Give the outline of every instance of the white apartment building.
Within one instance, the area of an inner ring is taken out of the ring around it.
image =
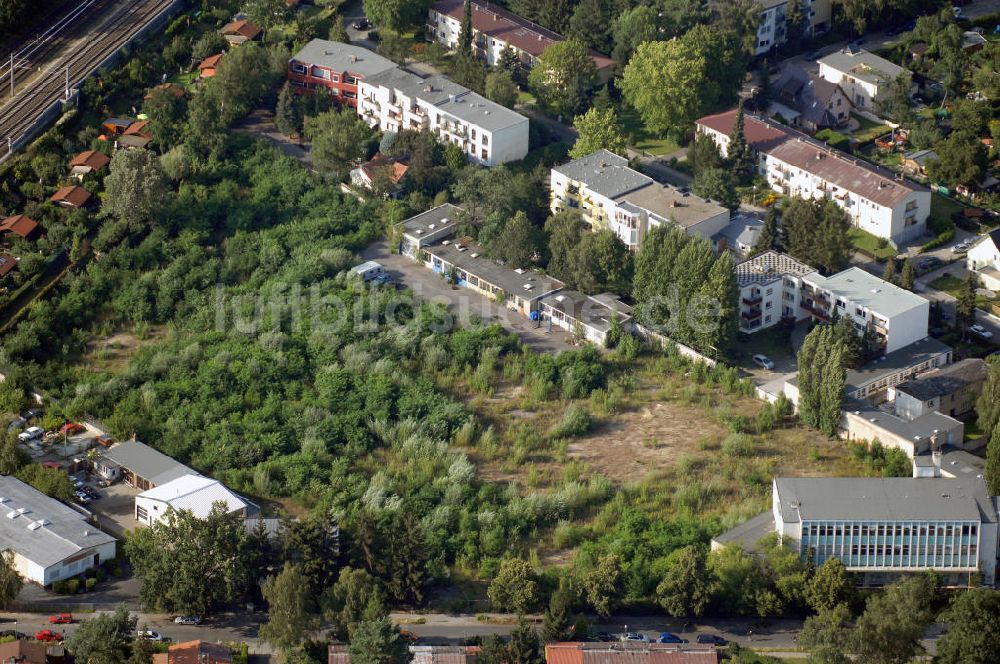
[[[397,68],[393,68],[358,81],[358,114],[371,126],[396,132],[406,129],[433,132],[441,142],[457,144],[473,162],[489,167],[523,158],[529,150],[529,131],[527,118],[441,76],[433,76],[425,79]]]
[[[491,67],[497,63],[505,49],[513,50],[524,70],[530,70],[547,47],[566,38],[511,12],[499,5],[470,0],[472,13],[473,48],[475,55]],[[427,26],[428,39],[436,41],[450,49],[457,48],[461,33],[461,26],[464,15],[465,0],[440,0],[431,6],[428,13]],[[599,80],[606,82],[612,75],[614,62],[606,56],[592,50],[591,55],[597,69]]]
[[[912,80],[912,72],[870,52],[860,49],[847,47],[818,60],[820,77],[840,86],[857,109],[875,113],[876,101],[902,73]]]
[[[629,167],[626,159],[606,150],[600,150],[550,170],[550,208],[555,213],[564,209],[578,209],[585,223],[593,229],[610,229],[633,251],[637,249],[642,239],[650,229],[665,224],[674,224],[684,229],[686,233],[710,240],[727,227],[731,215],[728,209],[716,203],[659,183]]]
[[[788,256],[772,251],[768,251],[736,265],[735,272],[740,292],[740,331],[751,333],[773,326],[783,319],[795,322],[809,318],[822,322],[831,322],[838,318],[851,317],[859,334],[870,331],[881,344],[883,354],[890,353],[926,338],[930,305],[928,300],[885,281],[857,267],[851,267],[829,277],[822,276],[818,271]]]
[[[755,55],[762,55],[785,43],[787,39],[787,23],[786,19],[788,0],[757,0],[760,10],[760,22],[757,33],[757,40]],[[832,9],[830,0],[802,0],[802,11],[808,19],[807,36],[820,34],[829,29]]]
[[[996,583],[998,536],[998,499],[990,496],[982,478],[811,478],[775,478],[772,491],[772,525],[784,543],[819,566],[829,558],[838,558],[851,573],[857,574],[863,585],[883,585],[907,574],[933,570],[940,574],[946,586],[979,585]]]

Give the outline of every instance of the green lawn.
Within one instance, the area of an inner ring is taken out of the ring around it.
[[[857,114],[852,113],[851,117],[859,123],[859,129],[850,134],[852,138],[864,142],[868,141],[889,132],[891,129],[888,125],[877,123]]]
[[[963,280],[951,275],[937,277],[927,285],[937,290],[945,292],[957,298],[960,289],[964,283]]]
[[[627,135],[635,148],[653,155],[660,155],[669,154],[680,148],[679,144],[672,139],[655,136],[647,131],[639,115],[635,110],[622,108],[619,114],[619,118]]]
[[[961,211],[964,207],[959,203],[936,192],[932,192],[930,215],[934,217],[943,220],[951,220],[954,214]]]
[[[195,71],[182,73],[173,76],[167,81],[179,85],[189,90],[199,78],[199,73],[196,69]]]
[[[873,235],[859,228],[852,228],[848,234],[855,248],[867,254],[872,256],[879,261],[884,261],[897,254],[897,250],[888,244],[880,248],[880,239]]]

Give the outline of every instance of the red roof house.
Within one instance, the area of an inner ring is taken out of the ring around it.
[[[8,254],[0,254],[0,278],[6,277],[8,273],[9,273],[17,267],[18,263],[14,257]]]
[[[85,189],[79,186],[72,185],[60,188],[50,199],[50,201],[64,207],[75,208],[81,208],[85,206],[91,198],[91,194]]]
[[[144,100],[149,100],[158,91],[162,90],[167,92],[177,99],[184,97],[186,93],[185,89],[181,86],[173,83],[163,83],[150,89],[148,93],[144,96]]]
[[[79,154],[70,161],[71,174],[79,178],[87,174],[102,170],[110,163],[110,158],[101,152],[92,150],[88,150]]]
[[[546,664],[719,664],[719,655],[712,646],[705,646],[682,644],[664,644],[623,642],[605,643],[566,642],[546,644],[545,649]]]
[[[22,640],[16,640],[0,644],[0,662],[4,663],[13,662],[20,664],[60,664],[66,660],[65,649],[61,646],[55,646],[42,642]]]
[[[22,214],[7,217],[0,224],[0,233],[4,233],[11,232],[23,238],[28,239],[37,233],[39,226],[37,222]]]
[[[224,54],[220,53],[205,58],[198,66],[200,78],[209,78],[215,76],[220,62]]]
[[[153,664],[232,664],[232,653],[229,647],[198,640],[174,644],[170,646],[167,653],[153,654]]]
[[[243,19],[227,23],[220,31],[230,45],[237,45],[258,39],[262,33],[262,29],[246,19]]]

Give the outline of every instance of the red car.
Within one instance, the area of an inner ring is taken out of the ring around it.
[[[49,617],[49,624],[70,624],[74,622],[72,614],[66,613],[61,613]]]
[[[63,425],[60,429],[60,433],[67,435],[74,435],[86,431],[86,429],[83,425],[76,423],[71,422]]]
[[[48,629],[38,631],[35,635],[36,641],[47,642],[61,642],[63,639],[62,634]]]

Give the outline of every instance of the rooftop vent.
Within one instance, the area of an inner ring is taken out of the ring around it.
[[[449,240],[445,240],[441,242],[443,246],[447,246],[451,244],[451,241]]]
[[[9,501],[9,499],[5,497],[0,497],[0,505]]]
[[[37,522],[32,522],[27,526],[29,530],[33,531],[37,530],[42,526]]]
[[[441,224],[444,225],[450,222],[449,218],[446,217],[441,219]]]
[[[565,296],[560,294],[561,295],[556,295],[555,298],[557,302],[562,302],[565,300]]]
[[[534,285],[529,283],[530,284],[524,284],[523,288],[527,291],[533,290],[535,286]]]
[[[518,268],[514,270],[517,274],[524,274],[524,270],[522,268]]]
[[[432,223],[431,225],[430,223],[428,227],[430,230],[434,230],[436,227],[436,225]]]
[[[816,160],[821,160],[823,159],[823,155],[821,152],[817,152],[816,156]]]
[[[479,254],[475,252],[474,252],[470,254],[471,259],[472,258],[478,258],[479,256]]]
[[[421,235],[423,234],[423,230],[417,229],[415,232],[416,235]]]
[[[6,515],[8,519],[16,519],[19,515],[19,513],[15,510],[10,512]]]
[[[463,252],[466,251],[467,248],[463,246],[459,245],[457,245],[457,249],[459,252]]]

